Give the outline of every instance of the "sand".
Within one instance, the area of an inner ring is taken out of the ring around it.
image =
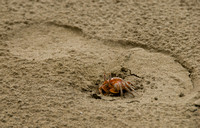
[[[0,114],[0,127],[4,128],[11,127],[62,127],[73,128],[82,127],[84,128],[107,127],[187,127],[196,128],[200,127],[200,37],[200,1],[196,0],[183,0],[167,1],[151,0],[147,1],[97,0],[89,0],[85,1],[71,0],[67,1],[61,0],[54,1],[46,0],[1,0],[0,3]],[[121,77],[126,81],[130,81],[136,86],[135,97],[126,92],[123,97],[115,96],[104,96],[99,94],[98,88],[104,81],[103,74],[108,74],[112,73],[112,77]]]

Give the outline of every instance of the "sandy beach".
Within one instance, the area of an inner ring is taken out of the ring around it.
[[[200,128],[200,0],[139,0],[87,0],[83,1],[79,0],[0,0],[0,127],[5,128],[58,128],[62,127],[71,128],[121,128],[159,128],[172,127],[181,128],[185,127],[190,128]],[[134,97],[129,93],[125,92],[123,97],[109,95],[105,96],[100,94],[98,88],[104,83],[104,74],[114,77],[119,77],[134,84],[135,88]]]

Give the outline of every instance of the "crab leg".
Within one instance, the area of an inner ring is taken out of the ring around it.
[[[106,81],[106,76],[104,72],[104,81]]]
[[[99,88],[99,90],[100,94],[104,95],[108,95],[109,93],[109,91],[105,89],[103,89],[102,84]],[[102,90],[106,91],[105,92],[105,94],[103,94]]]
[[[99,89],[100,94],[104,95],[103,94],[102,89],[100,86]]]
[[[123,92],[121,83],[118,84],[118,85],[120,89],[120,93],[121,97],[123,96]]]
[[[111,81],[111,74],[109,74],[109,84],[112,84],[110,83]]]
[[[133,93],[131,91],[127,86],[128,86],[128,83],[124,81],[123,80],[122,85],[125,89],[127,91],[133,95],[135,97]]]
[[[129,89],[125,86],[124,86],[126,91],[127,91],[133,95],[135,97],[133,93],[132,93],[130,89]]]
[[[109,92],[114,93],[119,93],[119,87],[118,83],[116,83],[112,86],[114,87],[110,89]]]
[[[116,90],[118,90],[118,83],[114,84],[115,91]]]
[[[139,95],[132,86],[132,85],[127,82],[126,81],[126,85],[130,88],[131,88],[131,90],[135,92],[138,96]]]

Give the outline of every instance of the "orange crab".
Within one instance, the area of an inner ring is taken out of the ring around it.
[[[113,77],[112,79],[110,74],[109,77],[109,78],[107,81],[105,74],[104,75],[104,82],[103,84],[99,86],[99,90],[100,94],[106,95],[111,94],[115,94],[113,95],[120,94],[122,97],[123,95],[123,91],[127,91],[128,92],[134,96],[135,95],[131,92],[134,91],[134,87],[133,89],[134,85],[130,82],[127,82],[122,79],[118,77]]]

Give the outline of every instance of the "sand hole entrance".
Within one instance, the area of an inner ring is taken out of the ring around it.
[[[54,25],[43,25],[34,25],[28,28],[22,30],[14,36],[11,40],[7,41],[9,45],[10,52],[14,55],[22,59],[26,59],[30,61],[35,61],[39,63],[50,63],[46,60],[50,59],[53,60],[51,63],[57,63],[57,59],[62,65],[66,65],[68,71],[60,78],[64,80],[67,78],[64,75],[68,75],[68,82],[74,81],[74,84],[79,87],[89,87],[94,86],[93,80],[101,79],[100,75],[102,75],[105,71],[106,73],[119,71],[121,67],[125,67],[131,70],[135,74],[144,78],[143,84],[144,88],[140,93],[142,96],[140,100],[144,102],[152,102],[152,98],[160,102],[174,102],[181,101],[179,94],[186,94],[193,88],[191,80],[188,76],[189,74],[187,70],[185,69],[171,57],[160,53],[153,53],[148,51],[141,48],[128,48],[120,47],[120,45],[106,45],[106,42],[102,42],[98,40],[85,38],[82,33],[76,30],[76,31],[71,28],[67,28],[61,27]],[[134,82],[135,78],[134,76],[128,76],[124,79]],[[54,68],[53,70],[58,70]]]

